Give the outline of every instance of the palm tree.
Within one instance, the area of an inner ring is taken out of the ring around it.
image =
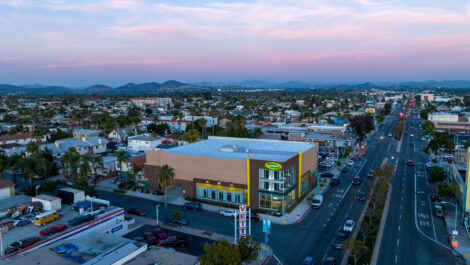
[[[78,164],[79,159],[79,155],[77,152],[75,147],[71,147],[70,146],[69,151],[67,151],[61,159],[61,162],[64,168],[65,167],[67,170],[67,175],[71,176],[70,175],[69,172],[69,168],[72,172],[72,177],[75,178],[76,176],[77,162]]]
[[[198,120],[198,123],[201,128],[202,133],[202,137],[204,137],[205,133],[205,129],[206,129],[205,127],[207,123],[207,120],[204,118],[202,118]]]
[[[132,169],[132,173],[131,175],[135,183],[135,186],[137,186],[137,177],[140,171],[141,172],[143,169],[139,165],[133,164]]]
[[[214,119],[218,116],[218,114],[217,110],[213,109],[211,110],[209,115]],[[212,125],[213,123],[212,127],[213,137],[215,134],[215,124],[213,121]]]
[[[159,178],[159,184],[163,187],[164,191],[164,205],[165,209],[164,216],[164,221],[167,222],[167,190],[169,186],[173,184],[174,180],[174,169],[170,166],[166,164],[160,168],[158,176]]]
[[[38,153],[40,149],[40,147],[37,142],[33,141],[31,141],[26,144],[26,152],[32,155]]]
[[[17,166],[21,171],[22,172],[23,186],[24,187],[25,178],[28,177],[29,179],[29,189],[33,188],[32,187],[32,177],[34,170],[35,162],[33,158],[34,157],[23,157],[18,161]]]
[[[97,174],[97,166],[99,166],[103,167],[103,157],[99,155],[94,157],[93,158],[91,161],[94,173],[94,181],[93,179],[94,184],[96,184]]]
[[[120,165],[120,169],[121,175],[122,177],[123,167],[123,163],[127,163],[129,160],[129,156],[127,156],[127,152],[124,150],[118,150],[116,153],[118,164]]]
[[[253,131],[253,135],[258,139],[264,134],[262,129],[260,128],[255,128]]]
[[[80,181],[88,180],[87,179],[89,174],[91,170],[90,163],[93,159],[94,158],[89,155],[90,154],[80,155]]]

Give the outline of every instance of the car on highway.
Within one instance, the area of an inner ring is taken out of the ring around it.
[[[145,216],[146,214],[145,210],[136,208],[129,208],[127,211],[128,214],[131,214],[141,216]]]
[[[388,137],[392,137],[393,136],[392,133],[388,133]]]
[[[414,146],[415,145],[414,142],[410,142],[409,144],[410,146]]]
[[[407,162],[407,166],[414,166],[414,162],[412,160],[408,160]]]
[[[40,231],[39,234],[43,236],[48,236],[48,235],[63,231],[63,230],[67,229],[68,226],[64,224],[56,224],[58,225],[53,225],[46,228]]]
[[[407,134],[409,133],[406,131],[404,131],[405,136]]]
[[[345,232],[349,232],[348,233],[352,232],[354,227],[355,223],[353,220],[346,220],[343,226],[343,229],[341,229]]]
[[[355,176],[352,181],[352,184],[355,185],[359,185],[361,183],[361,179],[360,176]]]
[[[427,162],[429,163],[426,163],[426,170],[430,171],[429,170],[434,166],[434,163],[431,162]]]
[[[222,212],[221,210],[219,214],[222,216],[231,217],[233,217],[237,215],[237,214],[235,210],[222,210]]]
[[[189,245],[189,241],[187,237],[183,237],[169,236],[169,237],[163,240],[160,240],[158,243],[159,246],[166,247],[184,247],[188,245]]]
[[[450,159],[454,157],[452,154],[444,154],[444,156],[443,157],[447,159]]]
[[[183,208],[186,209],[197,211],[201,211],[202,210],[202,206],[201,203],[197,202],[190,202],[183,204]]]
[[[82,215],[84,216],[79,216],[72,219],[68,221],[68,225],[70,226],[74,226],[90,221],[94,219],[93,215]]]
[[[423,136],[421,139],[423,141],[427,140],[425,139],[427,138]]]
[[[436,193],[430,195],[431,202],[432,201],[441,201],[441,199],[439,195],[440,194],[434,194]]]
[[[386,139],[385,138],[385,136],[380,136],[380,140]]]
[[[373,170],[372,170],[368,172],[367,177],[370,178],[374,178],[375,177],[373,173]]]
[[[335,238],[332,243],[333,248],[340,250],[343,249],[343,245],[344,239],[339,238]]]
[[[16,241],[7,246],[5,250],[5,254],[8,254],[13,253],[30,246],[34,244],[39,241],[40,241],[40,238],[38,237],[30,237],[25,239]]]
[[[347,163],[348,166],[353,166],[354,165],[354,161],[352,160],[348,160]]]
[[[343,173],[347,173],[349,170],[349,168],[350,167],[346,166],[342,168],[341,171]]]
[[[337,177],[333,177],[330,181],[330,186],[336,186],[340,183],[340,179]]]
[[[308,256],[310,257],[305,257],[302,262],[302,265],[315,265],[315,261],[314,261],[313,257]]]
[[[323,261],[322,265],[335,265],[337,264],[336,259],[337,258],[332,257],[328,257]]]
[[[367,193],[362,191],[361,192],[360,191],[356,197],[356,200],[360,201],[364,201],[366,199]]]

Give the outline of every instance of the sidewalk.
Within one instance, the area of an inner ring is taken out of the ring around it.
[[[234,240],[233,236],[229,236],[221,234],[214,233],[209,231],[205,231],[185,226],[175,227],[164,225],[161,222],[159,225],[164,228],[169,230],[176,231],[197,236],[206,238],[217,241],[224,238],[229,242],[233,244]],[[250,265],[263,265],[267,263],[272,257],[273,253],[271,248],[263,243],[260,242],[260,249],[258,257],[254,262],[250,263]],[[135,216],[136,221],[134,229],[139,227],[143,225],[152,225],[152,226],[156,225],[155,220],[147,217]]]
[[[468,236],[462,221],[460,213],[458,213],[457,220],[457,227],[458,235],[454,237],[458,243],[458,247],[452,247],[455,251],[460,254],[465,261],[466,264],[470,265],[470,239]],[[453,211],[447,211],[448,213],[452,212],[452,214],[446,214],[444,219],[446,227],[447,233],[448,231],[449,245],[450,245],[452,238],[452,232],[455,226],[455,215]]]

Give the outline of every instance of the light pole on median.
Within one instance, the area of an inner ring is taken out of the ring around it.
[[[158,227],[159,223],[159,218],[158,220],[159,212],[159,206],[161,206],[157,204],[156,207],[156,224]]]

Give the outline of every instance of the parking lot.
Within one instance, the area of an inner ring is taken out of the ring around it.
[[[169,235],[173,235],[179,237],[186,237],[189,241],[189,245],[183,248],[179,247],[173,248],[177,251],[187,254],[200,257],[200,256],[204,255],[204,245],[207,241],[207,243],[212,243],[216,241],[210,239],[180,232],[175,231],[166,229],[162,229]],[[131,239],[143,236],[144,232],[151,232],[157,226],[145,225],[129,233],[125,237]]]
[[[73,210],[70,205],[62,205],[62,209],[58,213],[62,216],[58,220],[51,222],[44,226],[37,226],[32,223],[34,217],[29,221],[31,221],[28,225],[21,227],[15,227],[11,230],[7,232],[2,234],[3,239],[3,243],[4,249],[10,244],[18,240],[21,240],[30,237],[39,237],[43,240],[54,235],[45,236],[41,236],[39,233],[40,231],[50,225],[63,224],[67,225],[67,221],[79,216],[78,211]],[[71,228],[68,226],[67,230]]]

